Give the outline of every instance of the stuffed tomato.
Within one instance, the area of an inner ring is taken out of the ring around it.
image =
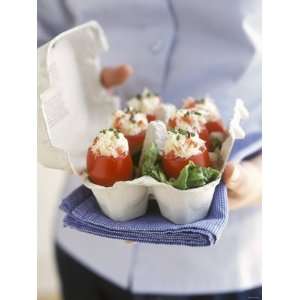
[[[212,99],[208,97],[206,97],[202,99],[195,99],[190,97],[184,100],[183,108],[200,113],[204,118],[205,120],[204,124],[209,134],[213,132],[219,132],[223,134],[227,133],[226,132],[224,125],[221,119],[220,114],[217,107]]]
[[[177,178],[181,171],[190,161],[199,166],[204,167],[210,167],[211,165],[208,152],[204,141],[196,133],[185,131],[181,129],[177,130],[169,130],[168,133],[162,157],[162,168],[166,175],[170,178]]]
[[[129,150],[128,143],[123,134],[114,129],[105,129],[107,130],[102,130],[94,140],[92,145],[89,147],[87,155],[87,171],[89,179],[94,183],[99,185],[108,187],[119,181],[126,181],[132,179],[133,173],[133,165]]]
[[[145,137],[145,133],[148,126],[148,121],[146,115],[143,113],[137,112],[131,109],[127,109],[124,111],[119,110],[114,114],[113,123],[113,127],[123,133],[128,142],[129,146],[129,150],[132,155],[141,151]]]
[[[210,144],[209,133],[208,129],[205,126],[206,120],[204,117],[204,115],[196,111],[185,109],[179,109],[172,115],[168,121],[167,127],[170,129],[180,129],[185,131],[197,133],[202,140],[204,140],[208,149],[210,148]]]
[[[138,94],[134,97],[129,100],[127,104],[130,109],[133,109],[139,112],[145,113],[148,121],[149,122],[156,120],[156,112],[161,104],[161,102],[160,97],[156,94],[145,88],[141,94]]]

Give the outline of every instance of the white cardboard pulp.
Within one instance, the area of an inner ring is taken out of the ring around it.
[[[111,187],[103,187],[90,182],[85,172],[86,168],[86,154],[89,146],[100,129],[110,127],[112,114],[119,106],[119,99],[111,95],[101,86],[99,78],[101,67],[100,52],[108,50],[108,44],[102,29],[96,22],[92,21],[62,33],[38,50],[38,74],[39,78],[38,91],[38,150],[40,163],[51,168],[57,168],[70,171],[82,178],[84,185],[91,189],[104,213],[113,220],[120,221],[126,221],[144,215],[147,209],[149,194],[153,194],[158,204],[161,214],[174,223],[179,224],[192,223],[205,217],[209,210],[215,189],[220,180],[220,178],[202,187],[189,190],[179,190],[169,185],[158,182],[151,177],[145,176],[129,181],[116,183]],[[238,99],[234,108],[234,113],[228,129],[229,134],[222,146],[221,153],[222,161],[221,172],[223,171],[234,143],[235,139],[244,138],[245,134],[240,125],[240,120],[249,116],[242,100]],[[146,135],[144,148],[153,141],[161,149],[164,136],[166,132],[165,124],[160,121],[150,122]],[[166,112],[162,112],[162,119],[166,118]]]

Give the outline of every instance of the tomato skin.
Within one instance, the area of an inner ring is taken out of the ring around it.
[[[213,149],[212,143],[210,138],[210,134],[213,132],[219,132],[225,135],[226,135],[226,131],[222,121],[220,120],[216,120],[218,121],[210,121],[205,124],[206,132],[207,130],[207,135],[206,146],[209,151],[212,151]]]
[[[155,115],[153,114],[147,114],[146,116],[149,123],[152,121],[155,121],[157,119]]]
[[[205,145],[207,149],[210,149],[211,147],[211,143],[209,135],[209,132],[206,127],[203,127],[199,133],[198,133],[200,138],[205,141]]]
[[[218,121],[208,121],[205,125],[205,126],[207,129],[209,133],[214,132],[219,132],[224,133],[226,132],[222,121],[220,120],[216,120]]]
[[[144,140],[145,138],[145,131],[144,131],[139,134],[135,135],[125,135],[125,139],[126,138],[128,142],[129,148],[130,153],[133,154],[140,151],[142,149]]]
[[[133,165],[132,160],[130,155],[124,155],[117,158],[111,156],[107,156],[95,155],[89,148],[87,155],[87,170],[89,178],[92,182],[99,185],[108,187],[113,185],[116,181],[126,181],[132,179],[133,171]]]
[[[195,164],[203,167],[207,167],[211,166],[211,161],[210,163],[209,155],[207,150],[204,150],[204,151],[187,159],[185,158],[176,157],[172,154],[168,154],[163,156],[162,159],[162,168],[169,178],[177,178],[181,171],[189,162],[190,161],[194,162]]]

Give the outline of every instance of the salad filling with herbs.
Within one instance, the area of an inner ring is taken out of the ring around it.
[[[128,140],[130,153],[133,155],[141,151],[143,144],[146,130],[148,126],[148,121],[146,116],[144,113],[138,112],[132,109],[127,109],[123,111],[121,110],[117,110],[113,117],[113,127],[123,133],[126,139]]]
[[[156,94],[149,90],[149,89],[145,88],[141,94],[138,94],[127,102],[128,107],[142,113],[146,114],[149,122],[155,120],[156,120],[156,111],[159,107],[161,103],[160,97]]]
[[[121,110],[116,111],[113,117],[113,127],[115,128],[124,134],[124,135],[129,136],[137,135],[141,133],[146,131],[148,125],[148,121],[145,114],[132,109],[126,109],[124,110],[125,111]]]
[[[200,113],[205,117],[206,121],[212,121],[219,120],[220,118],[220,114],[217,107],[214,102],[210,97],[206,97],[201,99],[197,99],[190,97],[183,100],[183,107],[184,109],[188,109],[192,111],[196,111]]]

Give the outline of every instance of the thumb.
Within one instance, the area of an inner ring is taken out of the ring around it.
[[[100,75],[100,78],[101,82],[105,88],[109,88],[123,84],[133,73],[133,69],[130,65],[124,64],[126,65],[120,65],[116,67],[108,67],[103,69]]]
[[[227,187],[228,192],[229,208],[234,209],[241,207],[250,203],[255,203],[261,201],[261,173],[259,168],[252,162],[244,162],[241,164],[236,164],[229,162],[226,166],[223,175],[223,180]]]
[[[241,165],[232,163],[233,162],[230,162],[226,165],[223,176],[223,180],[227,187],[229,191],[239,194],[241,192],[245,182],[246,178],[245,172],[244,171]]]

